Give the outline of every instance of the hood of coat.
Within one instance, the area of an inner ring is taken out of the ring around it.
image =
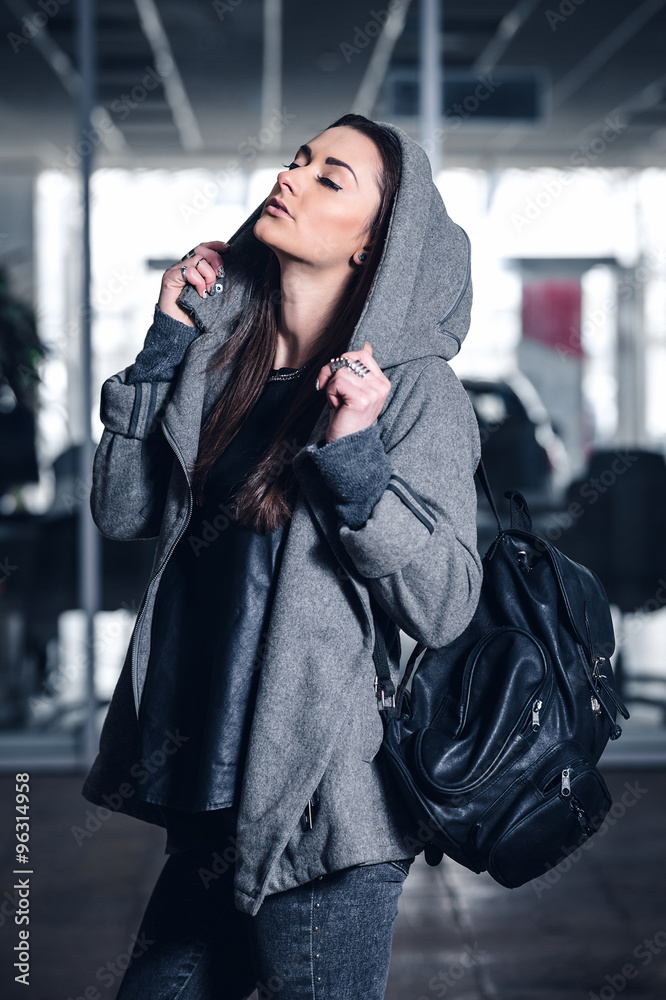
[[[373,355],[382,369],[408,361],[435,355],[450,360],[458,353],[469,328],[472,299],[469,238],[463,228],[451,220],[439,191],[434,183],[429,159],[421,146],[392,123],[379,122],[399,138],[402,154],[401,179],[393,207],[387,236],[375,279],[347,349],[360,350],[366,340],[373,345]],[[228,334],[230,320],[243,306],[243,297],[251,291],[253,278],[267,263],[272,250],[254,236],[253,228],[263,209],[265,199],[229,239],[230,249],[223,254],[226,289],[202,299],[192,285],[186,286],[178,303],[191,314],[199,328],[223,340]]]

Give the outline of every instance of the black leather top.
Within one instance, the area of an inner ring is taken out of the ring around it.
[[[140,709],[141,754],[151,775],[139,788],[138,797],[162,806],[168,834],[167,853],[202,844],[231,828],[238,804],[243,763],[261,664],[262,645],[270,609],[276,571],[289,524],[263,536],[236,522],[227,506],[232,491],[261,456],[301,379],[267,382],[263,392],[240,431],[215,464],[207,481],[207,499],[203,508],[195,504],[189,526],[174,549],[160,582],[154,610],[150,659]],[[169,732],[179,737],[170,741]]]

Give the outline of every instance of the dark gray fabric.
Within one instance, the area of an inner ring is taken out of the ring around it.
[[[327,443],[323,439],[312,453],[312,459],[324,480],[337,498],[335,508],[341,519],[352,529],[358,529],[366,522],[372,510],[384,492],[390,480],[392,469],[391,463],[384,450],[376,421],[367,427]]]
[[[265,628],[287,526],[283,526],[263,535],[240,523],[232,512],[232,494],[258,460],[285,414],[297,381],[269,381],[238,432],[214,465],[207,478],[205,504],[195,507],[187,531],[182,535],[162,575],[155,602],[151,633],[151,654],[140,707],[141,755],[147,759],[159,754],[165,727],[188,737],[178,753],[169,756],[137,791],[137,799],[193,813],[238,806],[242,767],[261,664]],[[194,843],[197,826],[192,824]],[[167,821],[169,835],[174,827]]]
[[[382,123],[398,137],[402,153],[402,177],[377,275],[347,351],[371,342],[375,359],[390,382],[390,390],[377,421],[381,440],[392,467],[391,479],[364,525],[355,529],[338,517],[334,496],[312,458],[330,420],[326,400],[307,444],[294,454],[293,467],[299,487],[277,578],[244,770],[237,825],[235,906],[255,916],[266,896],[351,865],[392,860],[423,850],[429,833],[414,828],[401,797],[382,765],[383,726],[374,690],[374,626],[370,595],[404,633],[433,648],[447,644],[460,634],[472,618],[480,593],[482,566],[476,546],[476,492],[473,476],[481,454],[478,427],[469,399],[447,360],[455,356],[468,330],[472,297],[469,241],[464,230],[449,218],[424,150],[395,125]],[[96,526],[109,537],[121,540],[158,537],[153,571],[102,733],[100,752],[83,785],[83,795],[93,803],[148,818],[148,806],[132,800],[131,780],[136,772],[136,717],[150,652],[150,626],[157,586],[171,551],[189,521],[190,492],[187,474],[195,462],[202,417],[230,376],[229,366],[215,374],[201,374],[231,330],[271,252],[252,234],[264,201],[228,240],[225,292],[204,299],[189,285],[178,300],[202,331],[188,348],[173,383],[157,383],[153,395],[127,383],[128,368],[103,384],[101,407],[105,428],[95,455],[90,503]],[[312,829],[300,822],[315,790],[320,797]],[[392,650],[389,664],[393,681],[399,682],[399,649]],[[152,822],[165,823],[158,807],[152,807]],[[133,435],[129,434],[135,405],[139,408]]]
[[[167,315],[156,304],[153,321],[146,335],[143,347],[136,359],[127,379],[128,384],[134,384],[146,381],[156,381],[168,382],[174,378],[176,367],[180,364],[189,345],[200,332],[196,326],[190,326]]]

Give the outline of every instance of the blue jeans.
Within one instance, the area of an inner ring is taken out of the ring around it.
[[[385,995],[398,899],[414,858],[349,867],[264,898],[256,917],[237,910],[233,897],[234,865],[230,864],[222,874],[213,875],[210,850],[192,849],[169,855],[156,883],[139,928],[134,956],[124,975],[116,1000],[245,1000],[257,990],[259,1000],[380,1000]]]

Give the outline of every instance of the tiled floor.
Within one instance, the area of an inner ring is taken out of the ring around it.
[[[476,875],[450,861],[429,869],[421,855],[414,864],[404,890],[395,931],[393,955],[387,1000],[432,1000],[444,996],[460,1000],[561,1000],[565,998],[611,1000],[617,995],[666,1000],[666,853],[664,836],[666,777],[665,771],[608,771],[604,773],[616,805],[616,819],[605,836],[598,836],[570,867],[565,863],[546,881],[535,881],[515,890],[504,889],[486,874]],[[636,795],[625,795],[625,802],[636,800],[630,807],[622,807],[621,799],[627,782]],[[627,979],[622,987],[622,968],[630,963],[634,968]]]
[[[449,861],[430,869],[420,854],[408,877],[399,904],[387,1000],[434,1000],[443,996],[463,1000],[614,1000],[616,995],[666,1000],[666,860],[664,846],[666,772],[662,770],[608,770],[604,773],[617,803],[629,783],[635,790],[636,803],[617,811],[616,823],[551,884],[532,883],[515,890],[504,889],[486,875],[475,875]],[[2,875],[0,890],[0,997],[34,1000],[114,1000],[120,979],[110,974],[101,982],[96,971],[109,963],[122,965],[148,896],[165,859],[163,830],[115,814],[82,837],[91,807],[80,795],[80,775],[41,775],[32,778],[32,893],[30,898],[31,986],[14,984],[13,949],[19,938],[12,911],[13,776],[0,776],[0,856]]]

